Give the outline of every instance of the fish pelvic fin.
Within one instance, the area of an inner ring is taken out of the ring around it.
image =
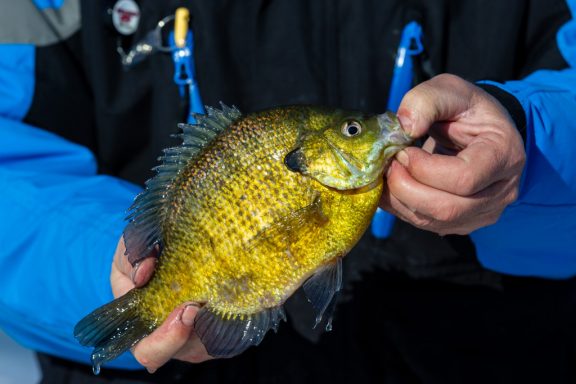
[[[234,314],[220,314],[205,306],[200,311],[195,320],[195,330],[205,347],[209,355],[213,357],[224,358],[235,356],[243,352],[251,346],[260,344],[268,330],[272,329],[276,332],[279,325],[282,320],[286,321],[286,317],[282,306],[265,309],[263,311],[253,314],[240,315]]]
[[[137,290],[133,289],[121,297],[97,309],[78,322],[74,329],[74,336],[82,345],[95,347],[91,356],[94,374],[99,374],[101,365],[115,358],[132,347],[139,341],[151,333],[156,325],[142,319],[139,315],[137,309],[139,299]]]
[[[182,132],[174,136],[182,139],[182,145],[166,149],[159,159],[161,164],[152,169],[157,173],[154,177],[147,181],[145,190],[137,196],[129,209],[127,218],[129,222],[124,232],[124,237],[128,259],[133,265],[150,254],[155,246],[162,246],[162,227],[171,198],[173,181],[182,170],[198,157],[202,150],[206,147],[222,132],[242,115],[237,108],[221,104],[221,110],[206,106],[206,115],[195,114],[196,124],[178,124]]]

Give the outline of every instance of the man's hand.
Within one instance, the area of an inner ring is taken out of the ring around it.
[[[152,373],[167,362],[173,358],[184,361],[197,363],[211,359],[200,340],[193,330],[194,319],[199,307],[193,303],[183,303],[171,313],[163,324],[147,337],[143,339],[133,348],[132,352],[137,360]],[[121,296],[133,288],[144,286],[153,275],[157,259],[151,255],[141,261],[134,267],[129,263],[125,254],[125,245],[122,237],[116,250],[110,278],[113,292],[115,297]]]
[[[398,116],[404,130],[414,138],[429,136],[422,148],[408,148],[398,153],[387,174],[387,184],[381,202],[382,207],[414,226],[441,234],[467,234],[481,227],[495,223],[506,206],[515,201],[518,193],[519,183],[525,160],[525,153],[522,139],[508,113],[500,103],[486,92],[456,76],[444,74],[436,77],[413,88],[403,99],[398,111]]]

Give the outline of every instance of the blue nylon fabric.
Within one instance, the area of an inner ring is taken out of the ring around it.
[[[2,274],[2,293],[0,297],[0,327],[21,344],[32,349],[88,364],[91,349],[80,346],[73,336],[73,328],[77,321],[97,307],[113,299],[109,281],[110,267],[115,248],[124,226],[124,214],[140,188],[119,179],[96,174],[96,161],[88,150],[50,133],[10,119],[0,118],[0,136],[3,144],[0,148],[0,211],[7,220],[0,221],[0,270]],[[108,365],[123,368],[140,368],[138,364],[129,353]]]
[[[573,146],[576,141],[576,20],[573,19],[559,30],[557,40],[561,52],[571,68],[560,71],[540,70],[520,81],[513,81],[504,83],[486,82],[500,87],[515,96],[521,103],[526,113],[527,129],[526,147],[527,161],[522,178],[518,200],[506,209],[497,224],[474,231],[471,235],[476,247],[479,260],[485,267],[508,274],[554,278],[566,278],[576,275],[576,151]],[[576,11],[576,0],[568,2],[574,17]]]
[[[20,44],[0,44],[0,116],[20,120],[25,116],[31,105],[35,83],[34,73],[35,67],[35,47],[32,45]]]
[[[54,9],[58,9],[61,8],[65,0],[33,0],[33,2],[36,6],[38,8],[41,10],[50,8]]]
[[[91,349],[80,346],[73,337],[73,327],[80,318],[113,298],[109,282],[109,269],[115,247],[124,226],[123,215],[139,188],[117,179],[96,175],[97,166],[92,154],[86,149],[54,135],[21,122],[29,110],[34,93],[35,47],[31,45],[0,44],[0,203],[0,211],[4,220],[0,220],[0,266],[2,286],[0,297],[0,328],[25,347],[89,364]],[[140,368],[138,364],[129,353],[108,365],[121,368]]]
[[[7,334],[26,347],[84,363],[89,363],[91,348],[81,347],[73,337],[73,329],[76,322],[95,308],[113,299],[109,281],[110,264],[116,245],[125,224],[122,217],[140,188],[115,178],[96,175],[97,166],[94,157],[88,150],[42,130],[22,123],[32,103],[35,84],[35,46],[23,44],[0,44],[0,184],[0,211],[4,220],[0,220],[0,266],[2,286],[0,293],[0,326]],[[141,367],[128,352],[107,366],[132,369]],[[41,9],[62,7],[63,0],[38,0],[34,3]]]
[[[0,327],[22,344],[30,348],[84,363],[89,361],[90,348],[81,347],[72,336],[72,329],[78,320],[93,309],[113,299],[109,283],[109,269],[115,247],[124,226],[123,215],[139,188],[115,178],[96,175],[96,162],[88,150],[54,135],[20,122],[29,109],[34,89],[34,47],[24,45],[0,45],[0,211],[5,220],[0,221],[0,266],[2,287],[0,297]],[[523,178],[519,200],[507,209],[497,224],[472,233],[480,259],[487,267],[507,273],[561,278],[576,274],[576,257],[573,245],[576,232],[576,151],[570,150],[575,140],[576,80],[574,69],[557,72],[539,71],[522,81],[497,84],[518,98],[526,110],[528,125],[527,151],[528,161]],[[558,41],[562,54],[572,66],[576,66],[576,26],[573,20],[559,31]],[[119,368],[140,368],[129,353],[107,365]],[[60,7],[64,1],[36,0],[40,8]],[[576,10],[576,1],[569,1],[572,11]]]

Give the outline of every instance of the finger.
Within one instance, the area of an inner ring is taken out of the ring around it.
[[[443,222],[427,216],[415,211],[407,206],[385,190],[380,204],[382,208],[406,222],[418,228],[437,233],[441,235],[455,234],[462,235],[468,234],[477,229],[489,225],[494,224],[502,214],[503,208],[499,209],[495,209],[488,212],[473,215],[469,216],[469,220],[461,220],[457,222]]]
[[[116,249],[113,264],[117,270],[127,275],[130,275],[127,272],[131,270],[131,267],[124,256],[126,250],[125,246],[124,237],[122,236],[119,241]]]
[[[432,79],[422,83],[415,87],[406,94],[402,100],[397,114],[403,128],[409,135],[416,138],[421,137],[426,134],[429,128],[434,122],[446,120],[452,120],[469,109],[473,98],[473,87],[465,81],[457,76],[446,74],[436,76]]]
[[[193,334],[193,323],[198,310],[197,306],[190,303],[186,303],[176,308],[161,325],[155,331],[145,338],[140,341],[133,349],[133,354],[138,362],[148,369],[148,371],[152,373],[167,362],[181,350]]]
[[[156,267],[157,261],[157,257],[150,256],[135,264],[130,274],[131,281],[133,282],[136,287],[141,287],[149,281],[153,275]]]
[[[391,194],[384,191],[380,201],[380,207],[385,210],[404,221],[409,223],[419,228],[433,230],[435,226],[435,219],[422,215],[408,207]]]
[[[115,298],[122,296],[129,291],[135,287],[134,283],[130,279],[130,278],[118,269],[117,264],[113,262],[110,276],[110,280],[113,294]]]
[[[198,363],[213,359],[213,357],[208,354],[206,349],[197,335],[194,332],[190,337],[185,345],[181,348],[179,352],[175,354],[174,358],[183,361],[194,363]]]
[[[494,196],[488,196],[487,193],[478,194],[472,197],[463,197],[430,187],[420,183],[412,177],[403,166],[396,162],[392,162],[391,169],[388,178],[388,186],[390,194],[400,201],[411,211],[442,222],[457,222],[463,219],[464,215],[479,214],[492,210],[495,204],[499,204],[499,199]],[[498,193],[497,186],[493,193]]]
[[[402,164],[415,180],[430,187],[461,196],[470,196],[484,189],[495,182],[507,176],[507,169],[504,163],[503,157],[497,149],[483,141],[476,141],[460,152],[455,156],[450,156],[438,154],[431,154],[424,150],[416,148],[407,148],[396,155],[397,161]]]
[[[156,257],[159,249],[156,246],[149,254],[149,255],[143,258],[132,266],[125,254],[126,249],[125,247],[124,238],[122,237],[119,242],[116,250],[113,264],[117,271],[129,277],[136,287],[142,286],[149,281],[153,274],[157,262]]]

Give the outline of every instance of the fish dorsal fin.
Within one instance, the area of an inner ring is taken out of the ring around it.
[[[281,320],[287,321],[282,306],[264,309],[263,311],[254,314],[246,315],[221,314],[214,312],[209,308],[205,306],[200,311],[196,317],[194,326],[195,330],[210,356],[214,357],[223,358],[235,356],[241,353],[251,346],[259,344],[270,329],[276,331]]]
[[[170,201],[171,191],[170,187],[175,177],[209,144],[222,132],[242,115],[236,107],[229,107],[221,103],[221,109],[206,107],[207,115],[195,114],[196,124],[178,124],[182,132],[174,136],[182,139],[181,145],[164,150],[160,158],[161,164],[155,167],[156,175],[146,182],[145,190],[137,196],[129,209],[127,219],[129,223],[124,231],[124,237],[128,259],[133,265],[149,254],[156,245],[161,245],[162,236],[161,229],[165,214],[166,203]]]
[[[333,262],[325,266],[319,270],[313,275],[303,284],[303,288],[306,295],[316,312],[315,327],[320,323],[325,315],[327,316],[326,331],[331,330],[332,313],[336,302],[337,294],[340,290],[342,285],[342,261],[340,257]]]

